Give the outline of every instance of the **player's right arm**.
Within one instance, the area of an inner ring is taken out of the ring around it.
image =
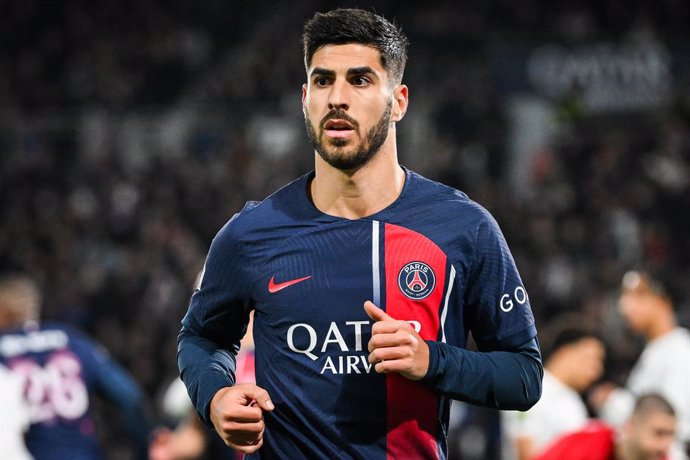
[[[264,428],[256,429],[264,423],[256,419],[255,413],[270,409],[266,403],[268,396],[266,392],[255,385],[238,385],[234,387],[236,359],[240,341],[246,330],[252,305],[250,292],[251,282],[245,270],[248,264],[238,237],[235,223],[237,214],[218,234],[213,240],[199,284],[192,297],[188,311],[182,321],[182,328],[178,338],[178,366],[189,395],[202,421],[216,429],[226,443],[245,452],[254,451]],[[248,445],[252,438],[248,433],[259,433],[253,445]],[[232,441],[236,439],[245,442],[244,448]],[[252,407],[258,403],[259,407]]]
[[[220,389],[213,397],[210,408],[210,417],[216,431],[228,446],[246,453],[253,453],[263,445],[263,432],[265,427],[263,417],[263,411],[272,411],[274,407],[267,392],[254,384],[239,384],[232,387]]]

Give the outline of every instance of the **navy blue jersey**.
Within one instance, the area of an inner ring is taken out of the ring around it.
[[[147,423],[142,412],[142,396],[138,386],[101,348],[83,335],[63,325],[57,324],[30,324],[21,329],[0,331],[0,362],[24,380],[24,394],[30,410],[31,425],[26,436],[27,447],[36,460],[97,459],[102,457],[94,422],[91,414],[93,393],[97,391],[117,405],[125,414],[128,428],[135,433],[140,443],[145,443]]]
[[[308,186],[313,173],[298,179],[260,203],[249,203],[221,230],[212,243],[201,282],[182,324],[178,356],[182,377],[203,420],[209,423],[209,403],[216,390],[233,383],[234,359],[251,310],[255,310],[254,327],[257,385],[267,390],[276,409],[265,416],[264,444],[257,458],[445,458],[445,437],[450,399],[458,399],[493,407],[523,409],[534,403],[540,392],[541,364],[535,341],[536,331],[528,297],[501,232],[489,213],[462,193],[406,170],[406,181],[400,197],[387,208],[367,218],[349,220],[320,213],[308,198]],[[396,374],[378,375],[367,361],[371,322],[362,306],[369,299],[396,319],[409,321],[430,346],[430,369],[423,381],[414,382]],[[483,354],[464,350],[470,331]]]

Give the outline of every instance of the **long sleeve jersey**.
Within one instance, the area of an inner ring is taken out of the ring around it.
[[[234,383],[235,355],[247,326],[249,312],[253,310],[257,385],[267,390],[276,408],[265,416],[264,445],[254,458],[445,458],[448,414],[452,398],[493,408],[526,410],[539,399],[543,372],[530,301],[502,233],[491,215],[461,192],[408,171],[401,195],[388,207],[369,217],[351,220],[321,213],[309,199],[308,188],[313,172],[302,177],[260,202],[250,202],[221,229],[211,246],[198,289],[194,293],[179,336],[178,361],[183,380],[202,419],[209,424],[209,404],[216,391]],[[395,318],[409,322],[429,345],[430,359],[427,375],[420,381],[411,381],[397,374],[377,374],[367,359],[372,323],[362,307],[368,299]],[[466,350],[470,332],[480,351]]]

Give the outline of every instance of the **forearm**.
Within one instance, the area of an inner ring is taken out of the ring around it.
[[[533,340],[513,351],[474,352],[440,342],[428,341],[430,355],[429,370],[423,380],[438,392],[451,398],[482,406],[505,410],[527,410],[536,403],[541,395],[541,384],[543,372],[537,341]]]
[[[178,364],[181,375],[193,404],[200,417],[208,426],[212,426],[209,414],[210,402],[217,391],[224,387],[232,386],[235,382],[235,357],[230,351],[221,348],[212,341],[193,333],[188,328],[183,328],[178,338]]]

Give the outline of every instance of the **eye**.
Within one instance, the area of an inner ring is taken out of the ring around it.
[[[366,86],[371,82],[367,77],[363,76],[357,76],[352,79],[352,84],[355,86]]]
[[[330,79],[324,76],[317,76],[314,80],[314,84],[318,86],[326,86],[330,83]]]

